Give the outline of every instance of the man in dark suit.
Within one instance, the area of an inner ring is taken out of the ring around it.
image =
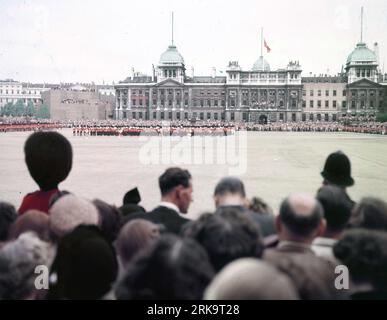
[[[192,191],[193,193],[191,177],[189,172],[180,168],[174,167],[166,170],[159,178],[159,185],[161,193],[161,201],[157,207],[150,212],[146,213],[142,218],[158,224],[162,224],[165,228],[165,231],[172,233],[179,234],[182,226],[190,220],[180,216],[187,213],[189,206],[192,201]]]

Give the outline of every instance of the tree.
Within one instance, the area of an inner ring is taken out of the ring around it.
[[[50,118],[50,114],[48,106],[44,104],[42,104],[38,110],[36,114],[36,118],[44,119],[48,119]]]
[[[2,108],[1,113],[4,116],[8,116],[12,115],[13,111],[13,103],[11,102],[9,102]]]
[[[18,99],[14,106],[14,116],[21,116],[25,115],[25,106],[22,99]]]
[[[377,121],[380,122],[387,122],[387,112],[383,113],[378,113],[377,117],[376,118]]]
[[[31,100],[29,100],[27,106],[25,110],[25,113],[26,115],[31,117],[36,115],[36,111],[33,103]]]

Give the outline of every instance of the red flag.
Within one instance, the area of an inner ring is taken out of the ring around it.
[[[267,52],[268,54],[271,50],[269,46],[267,44],[265,39],[264,42],[264,46],[267,50]]]

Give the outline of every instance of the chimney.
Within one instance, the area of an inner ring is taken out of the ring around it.
[[[212,69],[212,78],[215,78],[216,76],[216,69],[214,66]]]
[[[191,70],[191,77],[194,78],[194,67],[192,67]]]

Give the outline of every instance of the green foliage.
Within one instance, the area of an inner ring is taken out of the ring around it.
[[[377,121],[380,122],[387,122],[387,112],[383,113],[379,113],[376,118]]]
[[[37,113],[36,114],[36,118],[44,119],[48,119],[50,118],[50,114],[48,106],[44,104],[42,104],[38,109]]]
[[[20,99],[19,98],[13,107],[14,109],[14,116],[21,116],[25,115],[25,106],[23,102],[24,101]]]
[[[27,107],[25,109],[25,113],[26,115],[31,117],[36,115],[36,111],[33,103],[30,99],[30,101],[28,101]]]

